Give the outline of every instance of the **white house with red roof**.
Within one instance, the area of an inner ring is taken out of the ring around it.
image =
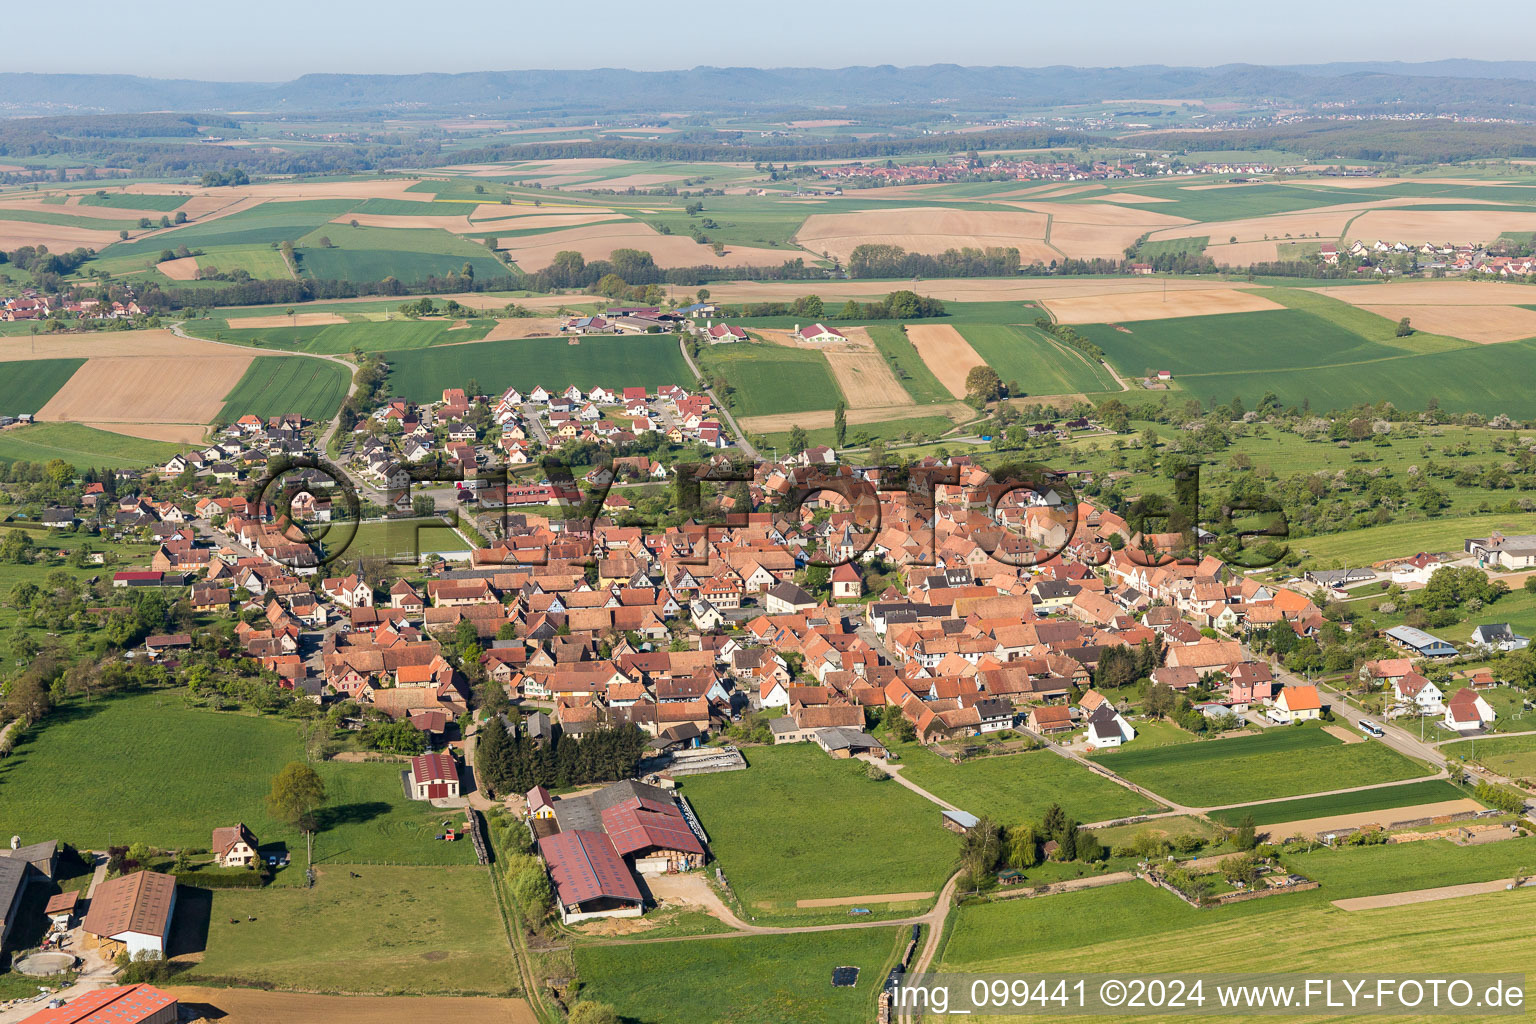
[[[1444,723],[1446,727],[1461,733],[1468,733],[1478,731],[1492,724],[1496,716],[1492,706],[1469,686],[1455,692],[1445,706]]]

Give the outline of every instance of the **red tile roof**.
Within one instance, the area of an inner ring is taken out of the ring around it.
[[[63,1007],[45,1010],[24,1019],[23,1024],[138,1024],[177,1002],[175,997],[150,985],[149,984],[109,987],[88,992]]]
[[[456,763],[451,755],[444,753],[430,753],[413,757],[411,773],[414,782],[457,781],[458,777]]]
[[[704,854],[702,846],[674,804],[665,804],[633,797],[602,811],[601,816],[604,828],[618,854],[627,855],[655,848],[698,854]]]
[[[562,832],[539,839],[539,851],[549,867],[561,904],[568,907],[603,897],[639,902],[643,899],[631,873],[607,835],[583,830]]]

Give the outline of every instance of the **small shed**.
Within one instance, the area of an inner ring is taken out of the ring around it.
[[[979,817],[965,811],[943,808],[941,812],[941,824],[947,829],[958,834],[966,834],[979,823]]]
[[[69,927],[79,901],[80,893],[76,891],[58,893],[50,898],[45,909],[45,913],[54,927],[64,929]]]

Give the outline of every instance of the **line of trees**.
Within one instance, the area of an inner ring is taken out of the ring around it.
[[[949,249],[939,254],[910,253],[898,245],[883,243],[866,243],[855,247],[849,256],[848,275],[854,278],[955,277],[983,277],[1014,276],[1020,271],[1020,253],[1016,247],[998,247]]]
[[[555,788],[614,781],[635,775],[647,741],[646,734],[635,725],[597,728],[578,739],[558,731],[547,742],[539,743],[526,736],[509,736],[500,715],[493,713],[480,728],[476,744],[475,762],[482,781],[497,793],[525,792],[537,786]]]

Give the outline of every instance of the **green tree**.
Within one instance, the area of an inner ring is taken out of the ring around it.
[[[1409,317],[1405,316],[1398,321],[1395,332],[1396,337],[1408,337],[1415,333],[1414,329],[1411,325]]]
[[[1242,819],[1233,834],[1232,843],[1235,848],[1245,851],[1253,850],[1257,844],[1255,823],[1250,812]]]
[[[313,768],[298,762],[290,762],[274,777],[267,800],[267,808],[272,817],[304,832],[308,842],[317,828],[316,812],[325,804],[327,797],[323,782]],[[312,862],[312,848],[308,856]]]
[[[810,566],[804,572],[803,578],[806,589],[815,594],[823,594],[829,589],[830,571],[826,566]]]
[[[835,407],[834,416],[835,446],[839,448],[845,447],[847,428],[845,403],[840,400]]]
[[[1039,843],[1034,827],[1029,824],[1021,824],[1008,829],[1007,837],[1008,843],[1007,861],[1010,867],[1021,870],[1035,866],[1039,861]]]
[[[789,435],[789,447],[792,454],[797,454],[805,450],[809,445],[808,436],[804,428],[797,424],[791,428]]]

